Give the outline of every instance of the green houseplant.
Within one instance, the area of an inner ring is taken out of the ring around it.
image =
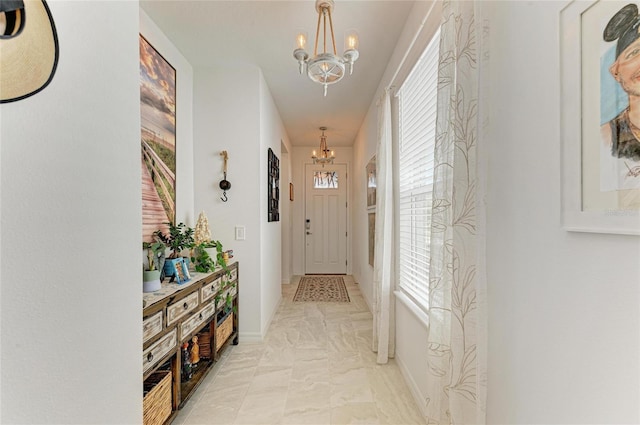
[[[226,269],[226,264],[224,260],[224,254],[222,250],[222,244],[218,241],[212,240],[207,217],[203,210],[199,216],[196,224],[194,238],[194,248],[192,252],[191,260],[197,272],[210,272],[215,270],[216,263]]]
[[[169,259],[177,259],[181,257],[183,250],[193,248],[194,244],[194,229],[187,226],[182,222],[176,225],[172,223],[166,223],[169,227],[169,234],[164,234],[160,229],[152,234],[160,241],[167,245],[171,252]],[[175,276],[175,267],[172,267],[172,262],[166,261],[164,269],[164,274],[170,277]],[[186,258],[187,266],[189,257]]]
[[[166,244],[167,246],[172,252],[169,258],[179,258],[183,250],[193,248],[194,244],[194,229],[186,226],[183,222],[176,225],[172,223],[166,223],[169,227],[169,233],[165,235],[161,230],[158,230],[152,234],[159,239],[158,240]]]
[[[216,264],[216,260],[221,266],[220,260],[223,256],[221,243],[217,241],[209,241],[196,245],[194,248],[191,260],[197,272],[211,272],[215,270]],[[215,259],[211,257],[209,249],[214,248],[216,249],[216,257]]]
[[[143,292],[152,292],[160,289],[161,285],[161,271],[164,265],[164,258],[166,249],[166,245],[161,241],[158,240],[152,243],[148,242],[143,242],[143,249],[147,249],[147,264],[143,268]]]

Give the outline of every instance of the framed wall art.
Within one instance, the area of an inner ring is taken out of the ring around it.
[[[268,214],[268,222],[279,221],[279,160],[270,147],[268,150]]]
[[[634,103],[628,100],[635,97],[636,88],[640,94],[640,82],[633,77],[635,72],[640,72],[640,35],[637,30],[640,20],[637,4],[597,0],[593,1],[573,1],[560,11],[561,39],[561,127],[562,149],[562,220],[564,229],[572,231],[640,235],[640,122],[632,122],[635,116]]]
[[[176,192],[176,71],[154,48],[141,34],[139,38],[140,62],[140,91],[142,174],[142,230],[144,242],[153,242],[153,232],[160,230],[164,233],[169,233],[168,222],[175,223]]]
[[[377,185],[376,180],[376,154],[370,160],[366,167],[367,183],[367,208],[371,210],[375,208],[376,202],[376,189]]]

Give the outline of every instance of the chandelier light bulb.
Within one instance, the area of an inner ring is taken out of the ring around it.
[[[296,48],[304,50],[306,48],[307,38],[307,33],[304,31],[299,31],[297,35],[296,36]]]
[[[359,37],[357,31],[354,29],[350,29],[345,32],[345,44],[344,49],[345,51],[352,50],[357,50],[359,46]]]

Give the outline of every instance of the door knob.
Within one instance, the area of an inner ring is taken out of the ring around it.
[[[313,234],[311,233],[313,232],[308,232],[307,230],[306,234],[309,235]]]

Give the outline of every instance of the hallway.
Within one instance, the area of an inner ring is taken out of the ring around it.
[[[289,285],[282,285],[282,301],[268,331],[264,343],[242,343],[225,351],[223,358],[176,417],[173,424],[395,424],[421,424],[423,420],[397,364],[393,359],[386,365],[376,365],[375,354],[371,351],[372,315],[352,276],[344,276],[351,303],[334,303],[292,302],[299,278]]]

